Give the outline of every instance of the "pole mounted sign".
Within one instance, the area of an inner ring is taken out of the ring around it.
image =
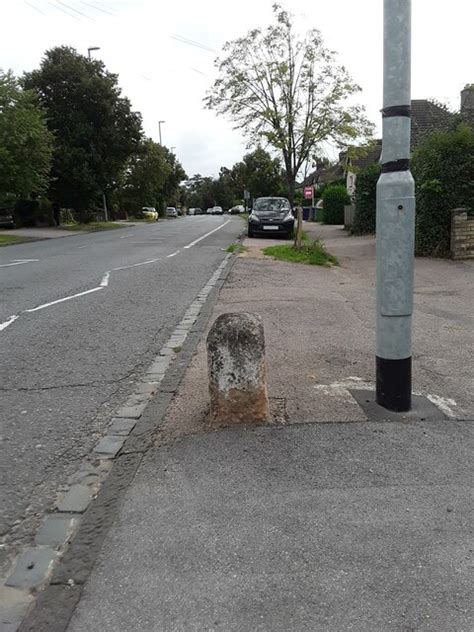
[[[377,325],[376,398],[378,403],[389,410],[401,412],[410,410],[412,391],[411,378],[415,213],[414,181],[410,171],[411,99],[411,0],[384,0],[384,75],[382,173],[377,185],[377,238],[376,242],[377,258]]]
[[[311,186],[307,186],[309,187],[304,187],[304,198],[307,199],[312,199],[313,195],[313,187]]]

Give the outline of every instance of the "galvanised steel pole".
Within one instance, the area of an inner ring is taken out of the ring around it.
[[[412,322],[413,302],[415,207],[414,181],[410,171],[411,103],[411,0],[384,0],[384,84],[382,173],[377,186],[377,344],[376,371],[376,402],[392,411],[408,411],[411,407]]]

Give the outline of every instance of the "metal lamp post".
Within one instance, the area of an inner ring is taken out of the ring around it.
[[[163,121],[163,120],[158,122],[159,130],[159,137],[160,145],[162,145],[162,140],[161,125],[165,123],[167,121]]]
[[[389,410],[402,412],[410,410],[412,393],[411,376],[414,257],[415,208],[414,181],[410,171],[411,105],[411,0],[384,0],[384,80],[382,173],[377,186],[377,339],[376,376],[376,402]]]
[[[91,51],[101,50],[99,49],[101,48],[96,46],[94,47],[90,47],[87,49],[88,53],[88,59],[91,59]]]

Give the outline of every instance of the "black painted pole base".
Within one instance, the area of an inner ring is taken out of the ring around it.
[[[399,360],[393,360],[376,357],[376,400],[379,405],[391,411],[398,412],[408,412],[411,408],[412,357]]]

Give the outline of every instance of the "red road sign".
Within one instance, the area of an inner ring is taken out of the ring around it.
[[[313,195],[313,187],[311,186],[309,187],[305,187],[304,190],[304,198],[307,199],[312,199]]]

